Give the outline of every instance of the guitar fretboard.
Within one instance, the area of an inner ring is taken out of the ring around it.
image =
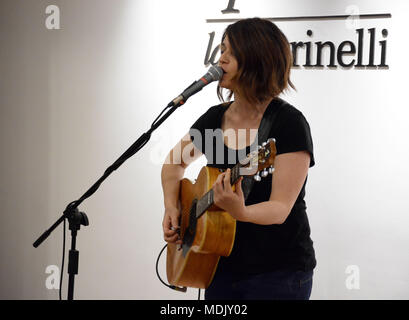
[[[213,189],[211,189],[203,195],[198,201],[196,205],[196,218],[198,218],[209,208],[213,205],[214,201],[214,194]],[[230,185],[233,185],[240,177],[239,171],[241,166],[240,162],[238,164],[234,166],[231,170]]]

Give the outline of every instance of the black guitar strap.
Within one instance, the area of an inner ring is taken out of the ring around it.
[[[265,141],[269,138],[275,138],[273,137],[269,137],[269,135],[274,125],[274,131],[272,132],[277,132],[278,127],[279,123],[276,121],[277,117],[287,104],[285,101],[279,98],[274,98],[270,104],[267,108],[264,114],[260,124],[255,142],[260,144]],[[252,176],[244,176],[242,183],[242,189],[246,200],[251,191],[255,181]]]

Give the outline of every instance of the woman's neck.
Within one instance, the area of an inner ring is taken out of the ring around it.
[[[245,98],[235,93],[234,96],[234,101],[232,105],[231,106],[232,111],[250,120],[259,118],[263,115],[268,105],[269,105],[273,98],[270,98],[260,103],[252,103],[248,102]]]

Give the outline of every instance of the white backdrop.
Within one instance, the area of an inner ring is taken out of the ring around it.
[[[207,70],[204,61],[210,33],[216,31],[214,49],[227,23],[205,23],[209,18],[229,18],[340,15],[351,13],[351,5],[361,13],[392,13],[389,19],[363,19],[351,26],[352,20],[289,21],[276,23],[291,41],[332,41],[337,45],[345,40],[357,41],[356,28],[365,28],[365,51],[369,44],[368,28],[376,28],[376,64],[379,63],[379,40],[387,40],[387,69],[321,68],[294,68],[291,77],[298,90],[282,96],[303,112],[310,124],[315,148],[316,166],[310,169],[306,193],[307,206],[317,258],[312,299],[409,299],[408,211],[406,182],[409,178],[408,117],[406,98],[408,1],[287,1],[237,0],[235,4],[240,14],[221,14],[229,1],[90,0],[20,1],[5,0],[0,3],[0,36],[2,47],[0,51],[1,155],[1,248],[0,299],[57,299],[59,290],[46,288],[47,266],[54,265],[61,267],[62,231],[61,226],[36,250],[30,244],[59,217],[67,204],[81,196],[103,173],[150,125],[165,105]],[[75,297],[81,299],[195,299],[198,291],[191,289],[185,294],[172,291],[161,284],[155,274],[156,257],[164,244],[162,233],[163,200],[160,179],[161,164],[167,152],[184,134],[195,120],[212,105],[217,104],[216,85],[212,84],[193,97],[154,133],[149,143],[109,178],[92,198],[85,201],[79,208],[89,216],[90,226],[81,228],[77,241],[80,257],[79,274],[76,278]],[[60,9],[60,29],[51,30],[46,27],[46,9],[51,3]],[[186,176],[194,178],[205,161],[201,159],[186,170]],[[165,254],[160,263],[160,273],[165,280]],[[380,32],[385,28],[389,32],[385,39]],[[64,281],[63,293],[65,298],[68,283]],[[324,51],[323,62],[328,60],[328,51]],[[305,34],[307,30],[313,30],[311,38]],[[70,237],[67,231],[67,250]],[[369,63],[365,54],[363,63]]]

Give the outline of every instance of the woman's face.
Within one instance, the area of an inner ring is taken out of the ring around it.
[[[226,36],[221,44],[221,54],[218,65],[223,69],[224,73],[223,78],[219,81],[219,85],[224,88],[234,91],[235,86],[233,78],[237,73],[238,69],[238,64],[236,59],[232,53],[231,48],[228,37]]]

